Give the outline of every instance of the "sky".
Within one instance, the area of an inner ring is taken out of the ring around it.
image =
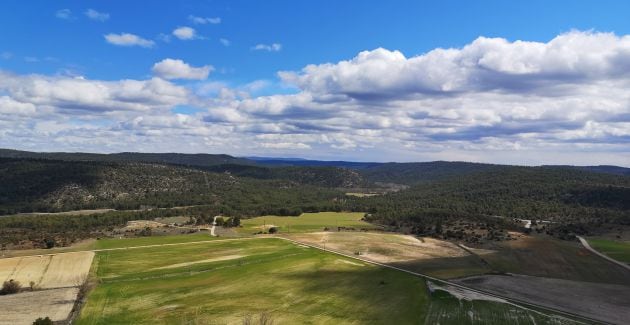
[[[609,164],[630,167],[630,12],[628,1],[286,1],[151,1],[25,1],[9,0],[0,2],[0,147],[34,151],[223,153],[238,156],[295,157],[329,160],[380,161],[468,161],[527,165],[558,164],[586,165]]]

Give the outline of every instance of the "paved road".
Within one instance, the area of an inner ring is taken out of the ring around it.
[[[608,261],[618,265],[628,270],[630,270],[630,265],[627,264],[616,260],[606,255],[601,253],[590,246],[590,245],[583,237],[579,236],[577,236],[577,237],[581,243],[586,249],[599,256],[607,260]]]

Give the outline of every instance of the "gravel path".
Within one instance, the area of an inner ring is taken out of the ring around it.
[[[630,265],[624,263],[616,260],[604,254],[603,254],[596,250],[592,248],[588,242],[582,237],[581,236],[577,236],[577,237],[581,243],[586,249],[599,256],[626,269],[630,271]]]

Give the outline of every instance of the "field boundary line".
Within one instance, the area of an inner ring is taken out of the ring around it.
[[[157,244],[149,245],[133,246],[125,247],[107,248],[87,250],[83,250],[64,252],[42,254],[38,254],[21,256],[7,257],[2,259],[18,258],[35,257],[53,256],[63,254],[68,254],[84,252],[98,252],[111,251],[122,250],[135,249],[148,248],[168,246],[173,246],[193,244],[209,243],[230,241],[247,240],[267,238],[275,238],[273,237],[244,237],[240,238],[218,239],[205,240],[188,242],[175,243]]]
[[[576,236],[579,240],[582,245],[588,250],[596,255],[605,259],[610,262],[611,262],[628,270],[630,270],[630,265],[624,263],[608,256],[594,249],[587,241],[587,240],[580,236]]]
[[[572,313],[545,306],[535,304],[518,299],[505,297],[500,295],[469,287],[446,280],[436,278],[432,276],[408,270],[394,266],[370,260],[356,256],[330,249],[284,237],[278,236],[277,238],[283,239],[294,243],[295,244],[307,246],[313,248],[338,255],[357,260],[367,263],[407,273],[415,276],[424,278],[432,281],[449,285],[481,294],[505,300],[510,304],[528,311],[543,315],[551,318],[552,316],[537,310],[526,307],[527,306],[535,307],[541,309],[566,316],[571,317],[571,320],[584,324],[589,324],[573,319],[575,318],[584,320],[590,323],[605,324],[611,324],[611,323]]]

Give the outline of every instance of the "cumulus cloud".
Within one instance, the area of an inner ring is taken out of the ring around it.
[[[99,12],[91,8],[87,10],[83,13],[90,19],[96,21],[103,22],[107,21],[110,17],[109,13]]]
[[[155,41],[145,39],[137,35],[129,33],[119,33],[121,34],[110,33],[103,36],[108,43],[119,46],[124,46],[129,47],[134,46],[138,46],[146,48],[150,48],[155,45]]]
[[[628,166],[630,159],[630,37],[604,33],[571,31],[544,42],[512,41],[499,38],[479,38],[460,48],[437,49],[411,57],[395,50],[377,49],[362,52],[347,60],[307,66],[298,71],[279,72],[280,80],[292,89],[288,92],[279,84],[259,81],[238,85],[217,81],[207,81],[178,86],[163,79],[169,75],[153,72],[162,77],[144,80],[98,81],[61,77],[25,76],[0,73],[0,107],[4,107],[0,120],[0,147],[29,138],[28,147],[51,148],[73,150],[124,150],[208,152],[225,152],[244,155],[286,154],[328,159],[395,160],[464,160],[526,164],[616,164]],[[200,68],[171,59],[169,72],[178,78]],[[198,108],[190,114],[173,114],[172,110],[177,104]],[[41,124],[41,131],[33,124],[55,120],[55,125]],[[266,95],[276,89],[276,95],[255,96],[263,90]],[[80,117],[82,122],[74,125],[70,121]]]
[[[179,27],[174,30],[173,30],[172,34],[176,37],[181,40],[191,40],[197,38],[196,32],[194,28],[188,27]]]
[[[278,43],[268,44],[261,44],[263,43],[255,45],[251,49],[253,50],[260,51],[277,52],[281,50],[282,48],[282,44]]]
[[[7,93],[8,97],[3,100],[10,99],[15,102],[58,111],[75,112],[80,111],[97,113],[117,111],[150,111],[154,109],[165,109],[187,102],[189,93],[186,89],[159,78],[155,78],[147,80],[129,80],[111,81],[89,80],[82,78],[60,77],[50,77],[39,75],[33,75],[23,76],[0,72],[0,93]],[[13,104],[8,107],[18,107]]]
[[[619,70],[620,66],[630,66],[630,36],[619,37],[609,33],[594,33],[573,31],[558,36],[547,43],[518,41],[510,42],[501,38],[489,38],[481,37],[460,49],[436,49],[424,54],[408,58],[400,52],[381,48],[362,52],[353,59],[332,64],[309,65],[300,72],[280,72],[280,77],[286,82],[315,93],[328,94],[342,94],[353,98],[372,97],[398,97],[412,95],[450,94],[474,91],[506,91],[523,92],[558,85],[587,82],[630,75],[629,70]]]
[[[152,70],[155,75],[165,79],[191,79],[202,80],[207,78],[210,72],[215,69],[210,65],[207,65],[199,67],[193,67],[181,60],[168,58],[154,64]]]
[[[191,23],[196,24],[203,24],[201,25],[208,24],[220,24],[221,22],[221,18],[219,17],[200,17],[192,15],[189,15],[188,18]]]
[[[223,38],[220,38],[219,40],[222,45],[227,47],[231,45],[231,41],[227,39]]]

